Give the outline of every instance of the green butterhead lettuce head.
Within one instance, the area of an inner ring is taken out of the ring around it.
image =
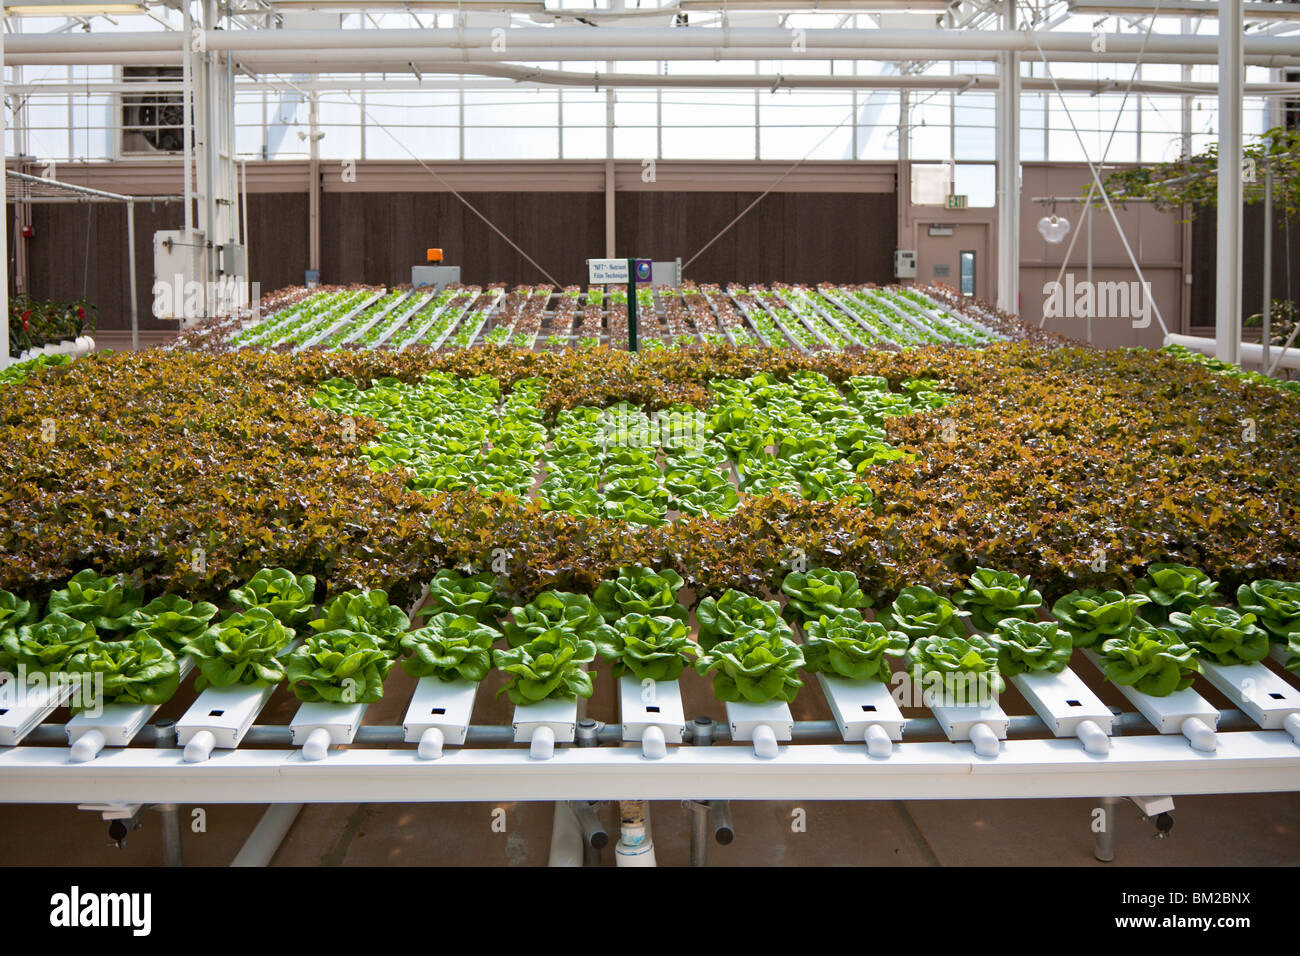
[[[1135,581],[1135,590],[1149,598],[1151,603],[1142,608],[1142,616],[1149,621],[1159,624],[1166,622],[1169,614],[1175,611],[1188,611],[1197,606],[1209,603],[1216,599],[1218,584],[1198,569],[1184,565],[1167,563],[1150,565],[1146,576]]]
[[[491,667],[491,647],[501,636],[500,632],[471,615],[445,612],[436,615],[423,627],[405,634],[401,640],[401,652],[408,656],[401,662],[402,669],[413,678],[435,677],[442,681],[466,681],[477,683],[486,677]]]
[[[965,627],[961,619],[970,613],[957,608],[952,602],[925,586],[912,586],[903,589],[888,610],[881,612],[880,617],[889,628],[904,633],[913,641],[923,637],[939,636],[956,638],[965,635]]]
[[[179,664],[172,652],[155,639],[142,638],[123,641],[90,643],[74,654],[65,666],[68,673],[84,675],[83,680],[92,681],[103,680],[103,703],[162,705],[175,694],[180,682]]]
[[[18,597],[8,591],[0,590],[0,629],[18,627],[35,621],[39,616],[36,607],[29,602]]]
[[[787,621],[802,623],[816,621],[825,616],[833,618],[847,611],[859,611],[870,606],[870,599],[860,590],[857,576],[852,572],[818,568],[805,572],[790,572],[784,580],[780,589],[790,598],[783,612]]]
[[[988,632],[995,629],[999,621],[1008,618],[1032,620],[1043,603],[1042,594],[1032,587],[1029,576],[1022,577],[1012,573],[979,567],[970,577],[970,588],[955,593],[954,600],[956,604],[970,611],[972,622],[977,629]]]
[[[1052,609],[1053,615],[1070,634],[1075,647],[1090,647],[1107,638],[1124,635],[1139,619],[1139,609],[1151,600],[1144,594],[1126,595],[1116,590],[1085,589],[1073,591],[1056,601]]]
[[[410,620],[403,610],[390,604],[386,591],[379,589],[358,591],[350,591],[332,598],[324,605],[321,618],[309,622],[309,626],[316,631],[349,630],[372,634],[383,643],[395,649],[402,636],[410,627]]]
[[[255,607],[264,607],[286,626],[296,628],[306,623],[314,613],[315,577],[307,574],[297,575],[285,568],[261,569],[243,587],[232,589],[229,595],[232,602],[242,611]]]
[[[502,630],[511,648],[528,643],[555,627],[576,635],[587,636],[604,622],[600,612],[586,595],[551,590],[537,595],[529,604],[512,608],[503,623]]]
[[[934,635],[918,638],[907,651],[908,671],[913,680],[924,685],[936,681],[935,674],[943,678],[945,698],[971,703],[977,698],[1000,693],[1005,686],[998,669],[999,650],[987,639],[979,635],[960,637]]]
[[[1300,635],[1300,582],[1287,582],[1271,579],[1264,579],[1239,586],[1237,594],[1237,603],[1242,612],[1255,615],[1259,625],[1265,629],[1276,642],[1285,643]]]
[[[36,622],[38,616],[36,609],[30,602],[21,599],[6,591],[0,590],[0,672],[13,672],[17,666],[17,635],[20,627]]]
[[[552,628],[540,634],[529,642],[507,650],[492,650],[494,666],[514,678],[501,691],[516,705],[534,704],[547,699],[569,699],[590,697],[593,692],[591,677],[582,666],[596,658],[596,646],[594,642],[563,628]]]
[[[286,627],[265,608],[255,607],[243,612],[231,614],[209,627],[198,637],[185,645],[184,652],[194,658],[200,671],[195,687],[200,691],[208,687],[250,686],[276,684],[285,678],[285,652],[295,633]]]
[[[640,566],[621,569],[616,579],[602,581],[592,594],[592,602],[606,622],[613,622],[628,614],[656,617],[665,616],[685,621],[688,617],[687,609],[677,601],[676,594],[683,584],[682,576],[670,569],[656,571]]]
[[[648,616],[636,613],[630,613],[594,632],[594,639],[599,654],[613,661],[612,672],[615,678],[630,674],[640,680],[675,681],[698,651],[689,638],[689,629],[685,620],[669,616]]]
[[[156,598],[133,613],[131,624],[133,629],[132,637],[155,638],[175,653],[179,653],[186,644],[202,635],[218,612],[216,605],[205,602],[192,602],[174,593],[169,593]]]
[[[335,630],[308,636],[287,658],[286,675],[295,695],[304,702],[327,701],[342,703],[374,703],[382,698],[383,683],[393,663],[393,651],[372,634],[346,630]]]
[[[1172,629],[1147,626],[1138,626],[1130,629],[1126,635],[1109,639],[1103,643],[1100,654],[1102,668],[1107,678],[1118,685],[1134,686],[1137,690],[1156,696],[1166,696],[1190,686],[1199,669],[1194,649],[1187,645]]]
[[[491,624],[506,612],[506,604],[496,595],[497,579],[493,573],[483,573],[466,576],[453,569],[445,569],[438,572],[430,583],[428,605],[425,613],[436,614],[447,612],[459,615],[468,615],[480,621]]]
[[[102,577],[89,568],[75,575],[63,589],[51,592],[46,613],[59,612],[94,626],[97,631],[108,633],[124,632],[130,628],[132,615],[143,603],[143,590],[128,588],[119,577]]]
[[[53,611],[37,622],[22,626],[6,635],[6,653],[14,658],[15,664],[24,666],[30,670],[56,672],[63,669],[72,656],[97,640],[95,626],[58,611]]]
[[[781,607],[776,601],[764,601],[756,597],[731,588],[721,598],[705,597],[696,608],[698,628],[697,640],[702,649],[708,650],[719,642],[732,640],[737,634],[741,626],[749,626],[764,630],[775,630],[781,632],[782,636],[791,637],[792,633],[781,617]]]
[[[741,623],[732,640],[717,643],[702,654],[696,664],[696,671],[702,676],[714,671],[714,694],[720,701],[764,703],[776,700],[788,702],[793,700],[802,684],[797,672],[804,662],[802,649],[778,630],[757,628]]]
[[[803,649],[807,670],[854,680],[870,680],[887,682],[891,679],[890,658],[902,658],[909,646],[909,640],[904,633],[889,630],[883,623],[865,621],[858,610],[847,610],[833,617],[824,616],[805,625],[807,640]]]
[[[998,651],[998,669],[1003,676],[1010,676],[1022,673],[1060,673],[1069,663],[1074,645],[1070,634],[1053,621],[1028,621],[1015,618],[1007,618],[1000,621],[989,639]]]
[[[1204,605],[1187,612],[1175,612],[1169,615],[1169,627],[1201,656],[1222,665],[1244,664],[1260,661],[1269,653],[1269,634],[1256,624],[1255,614],[1241,612],[1233,608]]]

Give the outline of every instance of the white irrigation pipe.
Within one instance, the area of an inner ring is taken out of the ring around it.
[[[539,28],[485,29],[275,30],[205,30],[201,36],[205,50],[227,52],[310,50],[375,51],[385,49],[449,49],[458,51],[491,50],[504,46],[509,51],[540,50],[569,47],[612,53],[622,48],[701,49],[724,52],[737,47],[794,52],[796,36],[802,47],[797,54],[815,58],[824,49],[888,49],[925,52],[927,57],[937,51],[984,52],[1091,51],[1096,39],[1092,33],[1018,30],[977,30],[795,29],[775,28],[585,27]],[[6,56],[41,53],[130,52],[140,53],[173,51],[190,39],[173,31],[106,33],[18,34],[6,37]],[[1142,53],[1217,54],[1217,37],[1190,35],[1158,35],[1146,40],[1131,34],[1107,34],[1105,54],[1098,54],[1099,59],[1116,59],[1116,55]],[[1294,37],[1252,34],[1243,38],[1246,53],[1295,56],[1300,50],[1300,40]]]

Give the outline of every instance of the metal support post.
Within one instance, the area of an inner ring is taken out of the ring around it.
[[[1243,188],[1242,117],[1244,71],[1243,56],[1243,0],[1219,0],[1218,23],[1218,123],[1216,277],[1216,357],[1238,366],[1241,360],[1241,240]]]
[[[1094,811],[1094,820],[1098,819],[1096,814],[1100,812],[1099,827],[1094,829],[1094,857],[1101,862],[1112,862],[1115,854],[1115,843],[1116,809],[1120,801],[1118,797],[1103,797]]]
[[[179,867],[183,865],[183,860],[179,809],[177,805],[168,803],[155,806],[161,817],[161,829],[164,857],[164,865],[168,867]],[[174,720],[167,718],[155,722],[155,746],[160,749],[174,749],[177,745],[177,737]]]
[[[708,838],[711,813],[711,805],[708,801],[690,800],[685,802],[691,813],[690,865],[694,867],[703,867],[708,865]],[[712,719],[707,717],[697,717],[692,724],[693,733],[692,740],[694,746],[711,746],[714,726]]]

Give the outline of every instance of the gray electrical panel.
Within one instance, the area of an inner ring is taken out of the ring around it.
[[[461,267],[457,266],[435,265],[421,265],[412,267],[411,280],[412,287],[431,286],[438,291],[450,284],[461,282]]]

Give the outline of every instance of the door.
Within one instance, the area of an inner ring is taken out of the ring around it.
[[[920,223],[918,227],[918,255],[917,284],[924,285],[935,283],[942,284],[965,296],[991,301],[994,297],[987,250],[988,225],[984,223]]]

